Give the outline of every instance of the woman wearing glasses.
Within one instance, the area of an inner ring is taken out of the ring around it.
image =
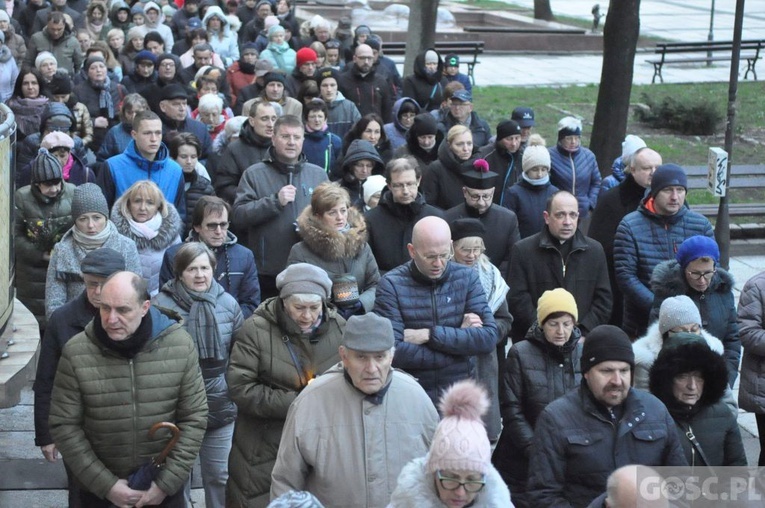
[[[664,300],[669,297],[683,295],[690,297],[698,309],[701,316],[701,324],[708,333],[722,341],[724,348],[724,355],[728,368],[728,381],[731,388],[737,376],[741,350],[741,345],[733,292],[734,280],[730,273],[718,266],[720,254],[718,246],[714,240],[705,236],[700,235],[688,238],[678,248],[675,260],[666,261],[656,266],[651,279],[651,287],[654,294],[654,300],[649,323],[659,318],[659,310]]]
[[[465,380],[452,385],[442,396],[439,406],[443,418],[437,427],[428,455],[411,461],[401,472],[388,508],[436,508],[440,507],[463,508],[513,507],[508,489],[498,472],[490,463],[491,447],[481,418],[490,405],[484,389],[472,380]]]

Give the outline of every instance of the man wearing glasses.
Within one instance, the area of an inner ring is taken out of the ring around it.
[[[682,167],[672,163],[659,166],[651,178],[650,194],[644,198],[637,210],[626,215],[619,224],[614,240],[614,266],[617,283],[622,291],[624,304],[622,328],[633,338],[641,336],[645,333],[654,296],[650,281],[654,269],[660,262],[673,259],[683,241],[699,234],[713,239],[713,229],[708,219],[685,206],[687,187],[687,177]]]
[[[410,259],[407,247],[411,242],[414,225],[421,219],[428,216],[443,217],[443,211],[426,203],[424,196],[418,190],[421,180],[421,170],[413,156],[391,160],[386,167],[385,174],[387,189],[383,190],[378,206],[365,214],[368,233],[368,242],[376,259],[381,275],[405,263]]]
[[[374,66],[374,54],[372,48],[366,44],[359,44],[356,49],[353,58],[353,63],[340,73],[340,78],[338,82],[339,89],[345,98],[352,101],[357,106],[361,116],[371,113],[375,113],[382,117],[384,123],[389,123],[393,120],[391,114],[394,101],[391,92],[391,88],[383,77],[377,75]]]
[[[229,230],[231,211],[230,205],[224,200],[216,196],[203,196],[198,201],[192,213],[192,228],[185,242],[196,241],[202,242],[214,252],[217,260],[214,277],[224,290],[235,298],[239,304],[245,319],[251,315],[261,302],[261,296],[257,269],[252,251],[239,243],[237,237]],[[175,276],[173,268],[175,256],[182,244],[177,244],[166,249],[160,273],[160,287]]]
[[[508,281],[511,289],[508,295],[509,308],[514,320],[511,334],[514,342],[522,340],[536,319],[537,302],[545,291],[561,287],[572,294],[580,311],[578,326],[584,335],[597,326],[608,322],[611,314],[612,298],[605,256],[602,246],[596,241],[584,236],[577,226],[579,218],[577,197],[566,191],[558,191],[548,200],[547,207],[543,213],[545,225],[541,231],[516,243],[513,249]]]
[[[444,390],[456,381],[476,376],[473,356],[489,353],[495,348],[498,340],[498,331],[476,270],[450,261],[453,254],[450,228],[445,220],[438,217],[426,217],[415,224],[411,243],[407,246],[411,261],[392,270],[380,279],[375,300],[374,311],[392,321],[397,349],[394,365],[415,376],[435,404]]]
[[[520,239],[517,216],[510,210],[493,203],[496,186],[499,182],[499,175],[492,171],[471,170],[462,174],[461,178],[464,184],[462,189],[465,202],[446,211],[445,218],[448,223],[460,218],[476,218],[482,222],[487,231],[492,233],[485,238],[486,254],[490,260],[500,271],[505,279],[507,279],[512,248]]]

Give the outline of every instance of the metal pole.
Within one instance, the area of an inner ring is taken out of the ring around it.
[[[714,42],[714,22],[715,4],[715,0],[711,0],[710,21],[708,36],[708,42]],[[707,67],[710,67],[712,64],[711,57],[712,59],[712,51],[708,51],[708,55],[707,56],[710,60],[707,61]]]
[[[736,5],[733,39],[733,44],[730,73],[725,141],[725,149],[728,153],[728,164],[726,174],[726,181],[730,190],[731,170],[733,158],[733,142],[736,112],[736,106],[741,43],[745,0],[737,0]],[[724,269],[729,269],[730,243],[730,224],[728,200],[730,191],[726,190],[725,196],[721,197],[719,205],[715,230],[715,237],[720,249],[720,262]]]

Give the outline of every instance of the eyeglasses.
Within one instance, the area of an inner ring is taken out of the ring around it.
[[[478,256],[484,253],[486,249],[482,247],[466,248],[468,247],[459,247],[458,250],[461,254],[466,256],[469,255],[473,255]]]
[[[493,197],[493,193],[476,194],[468,192],[468,196],[471,201],[492,201]]]
[[[485,479],[481,480],[470,480],[462,482],[457,479],[442,476],[441,471],[437,471],[436,474],[439,483],[443,489],[450,491],[456,490],[460,487],[463,487],[466,492],[474,493],[479,492],[485,487]]]
[[[690,271],[686,272],[690,278],[697,281],[703,278],[707,280],[707,281],[711,280],[716,272],[716,269],[709,271],[704,272]]]
[[[176,65],[172,62],[164,62],[159,65],[159,66],[165,68],[174,68],[175,66]]]
[[[101,282],[94,281],[90,281],[85,283],[87,289],[89,289],[93,290],[98,289],[102,287],[105,281]]]
[[[407,182],[405,183],[394,183],[389,185],[388,187],[393,190],[414,189],[418,187],[418,184],[415,182]]]
[[[450,246],[449,252],[442,254],[437,254],[425,256],[421,256],[426,262],[431,263],[440,262],[445,263],[449,261],[453,258],[454,254],[453,248]]]
[[[212,232],[218,231],[218,227],[224,231],[228,230],[230,223],[231,222],[221,222],[219,223],[208,223],[203,226],[209,231]]]

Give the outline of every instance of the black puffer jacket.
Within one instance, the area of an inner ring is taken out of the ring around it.
[[[503,198],[506,191],[514,185],[522,180],[521,176],[523,172],[522,166],[523,148],[518,149],[515,153],[511,153],[501,146],[498,140],[495,143],[484,146],[479,150],[479,156],[488,162],[490,170],[499,175],[497,189],[494,194],[493,203],[503,205]]]
[[[725,361],[703,342],[694,342],[666,348],[660,353],[650,372],[650,390],[666,405],[676,424],[678,433],[687,459],[690,465],[723,466],[746,466],[747,462],[738,425],[735,417],[722,399],[726,389],[727,369]],[[697,403],[691,406],[677,400],[673,394],[673,379],[678,375],[688,373],[694,371],[700,371],[704,380],[702,394]],[[690,430],[695,436],[703,452],[703,457],[687,437]]]
[[[413,67],[413,74],[405,77],[403,81],[403,97],[409,97],[415,100],[423,111],[428,111],[439,108],[443,100],[443,95],[444,87],[448,84],[447,80],[443,76],[443,59],[438,54],[438,66],[437,70],[434,74],[428,75],[425,70],[425,53],[434,48],[429,48],[418,55],[415,59]]]
[[[448,143],[444,141],[438,148],[438,160],[430,164],[423,173],[421,187],[427,202],[442,209],[447,210],[464,202],[463,189],[464,183],[461,176],[465,172],[473,170],[473,162],[478,158],[475,154],[465,161],[460,161],[452,151]]]
[[[701,293],[690,287],[686,281],[683,269],[676,260],[669,260],[661,263],[655,267],[651,280],[651,288],[654,294],[654,300],[649,319],[649,325],[657,320],[662,302],[667,298],[686,294],[693,300],[699,310],[702,320],[702,328],[722,341],[724,348],[723,354],[728,366],[728,379],[731,389],[736,380],[741,356],[741,344],[733,291],[734,279],[728,271],[718,266],[706,292]]]
[[[258,135],[247,120],[242,126],[239,139],[230,143],[221,156],[217,170],[213,181],[215,189],[217,195],[231,204],[234,202],[239,181],[247,168],[262,161],[267,155],[271,144],[271,139]]]
[[[363,181],[359,181],[354,175],[353,170],[353,164],[362,160],[368,160],[374,162],[374,168],[371,174],[382,174],[384,170],[384,163],[374,146],[369,141],[359,139],[352,141],[349,147],[342,162],[342,174],[341,185],[349,192],[352,205],[363,212],[365,206],[363,195]]]
[[[581,381],[580,361],[583,347],[579,342],[581,331],[575,327],[568,342],[562,346],[557,346],[547,341],[540,326],[536,324],[529,331],[527,339],[514,345],[508,353],[504,378],[501,382],[500,401],[504,428],[491,460],[510,487],[515,506],[526,506],[525,494],[528,477],[528,465],[535,425],[539,415],[549,403],[578,386]]]
[[[188,173],[184,172],[186,207],[187,213],[184,222],[184,230],[181,237],[186,238],[192,228],[193,212],[198,201],[204,196],[210,196],[214,195],[214,189],[210,181],[195,171]]]
[[[394,202],[392,194],[389,190],[384,189],[377,207],[369,211],[365,215],[368,232],[368,242],[376,259],[381,275],[410,260],[407,246],[412,240],[412,232],[415,223],[424,217],[431,216],[444,217],[443,211],[426,203],[422,194],[418,194],[416,198],[411,204],[403,205]]]

